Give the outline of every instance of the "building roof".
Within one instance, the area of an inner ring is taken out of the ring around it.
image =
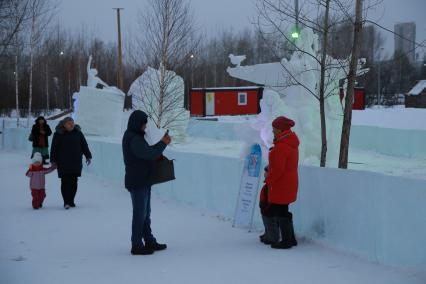
[[[408,95],[419,95],[426,87],[426,80],[420,80],[408,93]]]

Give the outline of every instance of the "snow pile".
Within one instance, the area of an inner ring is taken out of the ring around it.
[[[304,52],[298,51],[294,52],[290,59],[283,58],[281,62],[231,68],[226,69],[230,76],[266,86],[261,104],[261,113],[258,120],[252,127],[259,131],[258,137],[263,141],[264,148],[271,146],[271,129],[270,124],[275,117],[283,115],[293,119],[296,123],[295,130],[301,140],[300,157],[302,161],[317,164],[320,158],[321,146],[321,129],[320,124],[319,101],[315,96],[319,96],[320,67],[318,62],[313,58],[305,53],[318,54],[318,37],[309,29],[303,29],[304,36],[296,43]],[[338,94],[338,84],[340,79],[345,77],[345,71],[341,67],[326,71],[326,78],[329,78],[325,93],[329,95],[325,102],[325,106],[328,148],[327,155],[327,163],[334,164],[338,159],[342,120],[342,107]],[[340,66],[338,61],[328,57],[327,61],[336,66]],[[302,83],[304,87],[297,83]]]
[[[81,86],[80,91],[72,96],[75,100],[74,105],[74,112],[73,116],[77,124],[81,126],[85,134],[110,137],[116,137],[121,136],[123,132],[122,127],[124,97],[121,92],[118,92],[113,89],[100,89]]]
[[[184,139],[189,118],[189,112],[184,109],[184,80],[174,72],[160,69],[158,70],[149,67],[142,75],[133,82],[127,94],[132,96],[133,108],[144,111],[151,118],[158,128],[169,129],[172,136],[179,139]],[[164,81],[164,86],[159,83]],[[159,95],[163,92],[163,96]]]

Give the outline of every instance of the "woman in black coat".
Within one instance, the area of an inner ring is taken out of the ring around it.
[[[56,164],[59,178],[61,178],[61,191],[64,202],[64,208],[68,209],[75,206],[74,200],[77,190],[78,177],[81,177],[82,167],[82,156],[84,155],[86,159],[86,163],[89,165],[92,158],[87,142],[79,126],[74,124],[74,120],[70,117],[66,117],[57,126],[52,140],[51,153],[50,155],[52,164]]]
[[[46,160],[49,159],[48,140],[48,135],[49,137],[52,133],[52,132],[47,122],[43,116],[41,116],[36,119],[31,131],[32,144],[33,148],[31,158],[32,158],[35,152],[37,152],[41,153],[43,160],[43,164],[46,164]]]

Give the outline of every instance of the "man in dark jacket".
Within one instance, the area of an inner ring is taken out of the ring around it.
[[[77,191],[78,179],[81,175],[82,169],[82,156],[84,155],[86,159],[86,163],[89,165],[92,158],[87,142],[79,126],[74,124],[72,117],[67,117],[58,123],[52,141],[50,157],[51,164],[56,164],[59,178],[61,178],[61,191],[64,202],[64,208],[68,209],[71,207],[75,207],[74,199]]]
[[[170,137],[167,133],[156,145],[149,146],[144,137],[148,117],[143,111],[137,110],[130,115],[127,128],[123,136],[122,145],[125,167],[125,188],[129,191],[131,196],[133,209],[132,228],[132,235],[131,239],[132,245],[131,253],[134,255],[145,255],[152,254],[154,251],[166,249],[166,244],[158,244],[151,231],[151,223],[150,214],[151,208],[150,204],[151,190],[151,176],[155,161],[163,152],[168,144],[172,141]]]

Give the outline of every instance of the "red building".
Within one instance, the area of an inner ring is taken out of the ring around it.
[[[263,87],[251,86],[253,87],[232,87],[210,88],[194,88],[190,90],[189,100],[190,108],[190,115],[199,117],[212,116],[237,115],[252,115],[260,113],[260,100],[263,94]]]
[[[354,99],[352,107],[353,110],[364,110],[365,108],[365,92],[364,88],[356,87],[354,89]],[[344,98],[345,94],[343,88],[340,88],[340,99],[341,103]]]

